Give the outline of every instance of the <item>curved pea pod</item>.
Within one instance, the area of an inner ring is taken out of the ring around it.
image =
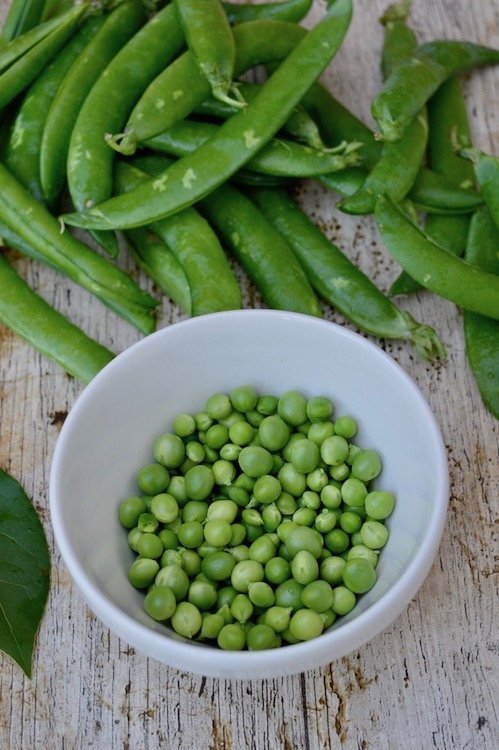
[[[404,0],[389,6],[380,19],[380,23],[385,27],[384,38],[381,60],[381,69],[385,80],[399,64],[411,57],[416,50],[418,45],[417,39],[414,33],[406,23],[410,8],[411,0]]]
[[[160,175],[124,196],[120,196],[81,213],[66,216],[68,223],[95,229],[139,226],[168,216],[198,201],[228,179],[251,159],[273,136],[282,126],[304,94],[329,63],[341,45],[350,23],[352,10],[351,0],[336,0],[328,8],[326,15],[299,43],[267,81],[254,101],[223,124],[215,135],[192,154],[185,156]]]
[[[125,236],[137,264],[158,286],[176,304],[187,314],[191,315],[191,299],[189,285],[184,270],[170,249],[156,234],[146,227],[140,227],[127,231]]]
[[[260,210],[289,243],[317,293],[363,331],[382,338],[409,340],[426,359],[444,358],[445,350],[435,331],[427,325],[418,323],[406,312],[396,306],[323,234],[283,190],[258,190],[251,192]]]
[[[121,153],[128,155],[133,154],[139,144],[163,132],[179,121],[186,117],[210,95],[210,88],[206,79],[199,71],[193,54],[189,50],[175,60],[152,81],[138,101],[130,114],[123,133],[118,133],[108,139],[108,144]],[[257,65],[274,61],[280,61],[288,55],[306,34],[305,30],[293,24],[275,21],[264,20],[245,23],[234,28],[234,36],[236,44],[236,55],[234,73],[236,77]]]
[[[56,92],[47,115],[40,146],[40,179],[44,197],[48,204],[53,204],[62,190],[66,179],[66,165],[72,131],[82,106],[93,85],[113,58],[130,38],[143,25],[144,15],[141,3],[133,0],[121,3],[112,11],[104,17],[102,26],[89,41],[70,69]]]
[[[71,66],[87,43],[98,30],[104,21],[104,16],[87,19],[80,29],[65,45],[28,89],[13,121],[3,157],[4,162],[12,174],[40,201],[44,201],[40,175],[40,148],[47,115],[59,87]]]
[[[208,223],[194,208],[189,208],[166,219],[152,223],[151,228],[170,249],[184,271],[189,287],[191,306],[191,314],[195,316],[225,310],[241,308],[241,297],[239,287],[218,239]],[[122,162],[117,165],[116,174],[116,187],[119,192],[125,192],[148,179],[147,161],[143,162],[138,161],[137,164],[146,167],[146,171]],[[165,168],[161,162],[159,169]]]
[[[499,228],[499,157],[487,154],[476,148],[471,148],[459,149],[460,156],[471,161],[473,165],[475,176],[484,200],[495,223]]]
[[[228,19],[231,24],[236,24],[250,21],[266,19],[293,22],[297,23],[305,17],[311,8],[313,0],[282,0],[279,2],[274,2],[255,4],[244,4],[224,2],[223,6]]]
[[[80,329],[48,304],[43,298],[36,294],[16,272],[4,256],[0,252],[0,322],[22,337],[45,356],[61,365],[67,372],[86,384],[114,357],[114,353],[89,337]]]
[[[478,386],[485,407],[499,420],[499,321],[465,310],[463,318],[467,358]],[[499,276],[499,231],[486,208],[478,210],[472,218],[465,255],[466,260],[479,266],[492,274]]]
[[[317,181],[326,188],[343,196],[350,196],[357,192],[363,185],[367,176],[366,170],[361,167],[351,167],[343,170],[325,175],[320,175],[316,177]]]
[[[427,168],[422,168],[419,173],[408,195],[411,201],[420,209],[428,213],[439,214],[462,214],[471,213],[483,203],[483,198],[477,191],[459,187],[442,175]]]
[[[475,67],[499,63],[499,50],[467,42],[449,41],[436,41],[420,46],[410,60],[402,63],[395,68],[372,103],[372,113],[378,124],[381,138],[388,141],[395,141],[401,139],[403,133],[414,117],[443,82],[451,76],[462,73]]]
[[[237,107],[243,107],[245,103],[233,82],[235,59],[235,40],[230,25],[220,0],[175,0],[188,47],[191,51],[201,72],[207,80],[214,96]],[[234,95],[229,97],[229,92]]]
[[[392,257],[403,267],[406,272],[426,288],[466,309],[499,320],[499,277],[488,272],[455,256],[447,250],[437,245],[419,228],[408,217],[388,196],[382,196],[378,201],[375,213],[381,237]]]
[[[100,299],[105,304],[145,333],[149,333],[155,328],[151,310],[158,303],[122,271],[79,241],[68,232],[62,232],[59,222],[11,176],[7,169],[0,164],[0,183],[2,187],[0,194],[0,222],[12,233],[8,240],[20,251],[38,259],[66,275]]]
[[[340,201],[338,206],[342,211],[352,214],[368,214],[374,212],[377,199],[382,192],[388,194],[396,201],[400,201],[407,195],[416,180],[426,149],[428,134],[428,128],[426,111],[424,108],[412,121],[398,142],[385,144],[379,160],[368,175],[360,190],[353,195]]]
[[[304,313],[320,317],[322,313],[319,304],[303,270],[286,240],[275,230],[252,201],[232,186],[225,184],[201,202],[201,209],[231,251],[260,291],[267,305],[272,308]]]
[[[53,58],[75,31],[81,21],[88,12],[88,6],[80,5],[68,12],[63,21],[56,26],[52,31],[9,67],[0,75],[0,110],[4,107],[33,82],[39,74],[41,69]]]
[[[292,141],[275,137],[268,143],[245,165],[247,169],[263,174],[289,178],[301,178],[331,173],[358,164],[360,159],[357,149],[360,144],[341,144],[335,149],[330,149],[326,152],[315,150]],[[145,142],[145,146],[154,150],[180,157],[193,153],[219,131],[219,125],[193,120],[184,120],[175,124],[167,131]]]

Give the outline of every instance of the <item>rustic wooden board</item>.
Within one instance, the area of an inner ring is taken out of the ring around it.
[[[47,493],[50,462],[62,421],[82,388],[5,328],[0,329],[0,466],[20,480],[36,504],[47,532],[53,560],[52,586],[47,611],[39,634],[32,681],[26,680],[9,658],[0,656],[0,749],[5,750],[135,750],[194,748],[198,750],[284,749],[410,750],[489,750],[499,746],[497,707],[498,681],[497,517],[499,489],[498,424],[483,408],[464,355],[461,314],[454,305],[422,293],[403,303],[415,316],[437,327],[446,343],[449,355],[446,367],[433,368],[415,357],[407,345],[388,344],[384,347],[416,381],[436,414],[449,454],[451,493],[447,525],[437,559],[419,593],[391,626],[358,651],[321,669],[288,678],[263,681],[220,681],[177,672],[137,653],[103,626],[87,608],[62,563],[51,532]],[[369,102],[380,84],[379,61],[381,30],[377,20],[387,0],[356,0],[355,17],[345,45],[324,78],[339,99],[370,123]],[[85,292],[39,264],[19,258],[14,264],[39,293],[89,333],[117,352],[137,340],[138,334]],[[379,241],[372,220],[347,218],[335,209],[333,197],[312,183],[302,193],[303,204],[334,240],[385,289],[398,272]],[[465,38],[499,47],[499,6],[497,0],[413,0],[412,24],[422,41],[434,38]],[[464,81],[474,138],[481,147],[499,154],[499,77],[497,68],[474,73]],[[183,318],[178,310],[164,299],[160,327]],[[260,297],[242,277],[246,306],[261,306]],[[305,22],[309,25],[321,15],[319,3]],[[327,319],[343,322],[340,316],[326,309]],[[8,4],[0,0],[2,16]]]

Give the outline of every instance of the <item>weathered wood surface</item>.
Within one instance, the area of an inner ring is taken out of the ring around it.
[[[33,499],[44,523],[52,554],[53,570],[50,600],[38,639],[32,681],[27,681],[9,658],[0,656],[0,746],[1,750],[172,749],[217,750],[318,749],[379,750],[490,750],[499,746],[497,706],[498,684],[497,514],[499,489],[498,424],[483,408],[464,356],[461,313],[450,303],[421,294],[403,304],[417,317],[437,327],[448,346],[449,360],[438,370],[415,358],[407,345],[386,345],[387,350],[417,382],[436,414],[449,454],[451,493],[447,525],[437,558],[420,592],[391,626],[358,651],[325,667],[294,677],[257,682],[219,681],[177,672],[139,654],[118,639],[92,615],[72,583],[55,546],[50,525],[47,492],[50,463],[61,422],[82,388],[9,331],[0,327],[0,465],[20,480]],[[357,0],[355,19],[344,46],[325,78],[339,98],[370,123],[369,102],[380,83],[379,64],[381,29],[376,21],[387,0]],[[40,265],[19,259],[15,266],[42,295],[93,336],[118,351],[136,341],[138,335],[86,293]],[[499,47],[499,6],[496,0],[413,0],[412,23],[421,38],[464,38]],[[398,272],[378,240],[372,221],[349,219],[335,210],[333,198],[314,185],[303,192],[303,201],[314,218],[322,224],[348,254],[385,289]],[[499,154],[499,76],[497,68],[473,73],[465,83],[475,143]],[[164,300],[160,325],[164,326],[182,318],[178,311]],[[260,297],[245,284],[247,306],[261,306]],[[321,9],[316,5],[306,24],[317,18]],[[340,322],[341,317],[327,310],[326,317]]]

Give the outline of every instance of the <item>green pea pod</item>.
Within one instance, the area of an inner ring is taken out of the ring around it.
[[[68,232],[62,232],[59,222],[13,178],[5,167],[0,164],[0,181],[2,188],[0,195],[0,223],[6,226],[15,237],[19,237],[21,241],[14,246],[21,251],[29,254],[63,273],[99,298],[112,309],[136,326],[144,333],[150,333],[155,326],[151,311],[158,303],[122,271],[79,241]]]
[[[191,299],[189,285],[184,270],[170,249],[151,230],[144,227],[140,227],[128,231],[125,235],[137,264],[158,286],[176,304],[189,316],[191,313]]]
[[[459,187],[442,175],[427,168],[422,168],[419,173],[409,193],[409,198],[419,209],[429,213],[444,214],[459,213],[470,213],[483,203],[483,197],[475,191]]]
[[[162,174],[124,196],[113,198],[105,203],[78,214],[72,214],[67,217],[68,222],[94,229],[140,226],[172,214],[195,203],[228,179],[260,150],[282,126],[304,94],[329,63],[341,45],[350,23],[352,10],[351,0],[335,0],[328,8],[326,15],[299,43],[265,84],[257,97],[243,110],[224,123],[216,134],[192,154],[182,158]]]
[[[0,51],[0,74],[6,70],[14,63],[19,60],[31,49],[46,37],[66,20],[66,16],[60,17],[47,21],[20,35],[11,39]]]
[[[320,317],[322,313],[319,304],[302,268],[285,239],[275,230],[252,201],[232,186],[224,184],[200,203],[202,210],[261,293],[266,304],[272,308],[304,313]]]
[[[108,140],[109,145],[121,153],[129,155],[135,152],[137,145],[163,132],[177,122],[185,118],[211,94],[209,84],[198,68],[193,54],[188,50],[162,71],[148,87],[135,105],[125,126],[124,133],[119,133]],[[236,44],[236,54],[234,74],[237,77],[246,71],[260,64],[285,58],[306,34],[305,29],[289,23],[265,20],[245,23],[235,27],[233,32]]]
[[[488,410],[499,420],[499,321],[465,310],[463,318],[467,358],[478,386],[483,401]],[[472,219],[465,255],[466,260],[479,266],[492,274],[499,275],[499,231],[486,208],[478,209]]]
[[[175,0],[175,4],[180,17],[187,44],[192,53],[201,72],[206,78],[213,94],[217,98],[239,108],[245,106],[244,101],[233,84],[235,57],[235,40],[228,20],[220,0]],[[229,97],[229,91],[234,95]]]
[[[289,243],[317,293],[363,331],[382,338],[403,339],[411,341],[421,355],[428,359],[445,357],[445,350],[434,330],[426,325],[418,323],[405,311],[399,309],[319,230],[283,190],[257,190],[252,192],[255,201],[264,215]]]
[[[57,90],[47,116],[40,146],[40,179],[44,197],[49,205],[53,204],[62,190],[66,179],[66,165],[72,131],[83,103],[95,83],[106,67],[123,46],[140,27],[145,19],[140,1],[130,0],[121,3],[105,17],[103,25],[85,47]]]
[[[374,212],[377,198],[382,193],[388,194],[396,201],[402,200],[412,188],[419,172],[426,149],[428,130],[426,111],[424,108],[413,120],[407,128],[403,136],[397,143],[385,143],[380,159],[367,176],[363,185],[355,194],[340,201],[338,207],[347,214],[368,214]]]
[[[344,196],[350,196],[357,192],[363,185],[367,176],[366,171],[360,167],[347,168],[347,169],[325,175],[320,175],[316,178],[321,185],[332,191]]]
[[[0,41],[8,42],[22,35],[40,24],[45,5],[45,0],[13,0],[10,6],[0,34]]]
[[[164,220],[153,223],[150,227],[171,250],[183,269],[189,286],[191,305],[191,314],[195,316],[225,310],[241,308],[241,295],[237,282],[217,237],[205,219],[193,208],[189,208]],[[126,163],[119,162],[116,169],[116,192],[126,192],[148,179],[148,172]],[[136,163],[147,168],[147,162],[140,162]],[[165,168],[161,162],[159,169]]]
[[[87,19],[80,29],[65,45],[28,89],[14,119],[4,155],[4,162],[12,174],[40,201],[44,200],[40,179],[40,148],[47,115],[55,95],[63,79],[81,51],[103,23],[104,16]]]
[[[416,37],[414,33],[406,23],[407,18],[412,0],[402,0],[402,1],[389,6],[379,20],[385,28],[384,35],[384,40],[381,59],[381,69],[384,81],[399,64],[409,59],[416,50],[418,45]]]
[[[114,356],[112,352],[88,336],[80,329],[48,304],[44,299],[37,295],[17,273],[0,252],[0,321],[6,326],[26,340],[45,356],[61,365],[66,371],[84,383],[88,383]]]
[[[451,76],[465,72],[475,67],[499,63],[499,50],[467,42],[449,41],[436,41],[420,46],[411,59],[397,66],[373,101],[372,106],[372,113],[378,124],[381,136],[384,140],[395,141],[400,139],[404,131],[413,119],[440,85]]]
[[[275,2],[255,4],[244,4],[226,2],[222,3],[228,19],[231,24],[237,24],[250,21],[265,19],[285,21],[298,23],[306,16],[312,5],[312,0],[282,0],[279,2]]]
[[[2,109],[27,87],[39,74],[41,69],[48,64],[74,32],[88,12],[88,6],[80,5],[68,12],[64,20],[51,32],[0,75],[0,109]]]
[[[495,223],[499,228],[499,157],[493,156],[485,153],[478,149],[472,147],[459,150],[460,156],[471,161],[473,165],[475,176],[484,200],[487,206],[491,216]]]
[[[466,309],[499,320],[499,277],[488,272],[455,256],[447,250],[437,245],[418,227],[405,214],[388,196],[382,196],[378,201],[375,214],[382,239],[393,258],[414,278],[426,288]]]
[[[360,159],[356,150],[357,144],[343,144],[338,148],[327,152],[315,150],[289,140],[274,138],[257,153],[246,165],[246,169],[268,175],[301,178],[330,173],[358,164]],[[184,120],[176,124],[160,135],[144,143],[146,147],[165,153],[181,157],[192,153],[219,132],[219,125],[193,120]]]

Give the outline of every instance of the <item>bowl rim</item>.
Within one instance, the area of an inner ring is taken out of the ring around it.
[[[90,608],[115,633],[147,655],[178,669],[207,676],[255,679],[297,673],[326,664],[359,648],[392,623],[407,606],[427,577],[437,552],[445,525],[449,494],[448,462],[447,455],[438,423],[419,387],[403,368],[386,352],[362,335],[333,322],[299,313],[264,309],[248,309],[214,313],[173,323],[142,338],[121,352],[98,373],[77,398],[63,425],[54,450],[49,479],[49,501],[51,522],[56,542],[67,569]],[[67,439],[72,433],[79,416],[100,386],[115,370],[120,369],[143,348],[153,345],[154,340],[175,335],[179,328],[210,326],[213,320],[240,320],[255,317],[270,317],[319,327],[351,340],[381,359],[412,392],[424,414],[428,427],[428,440],[432,442],[438,468],[428,529],[413,557],[401,575],[380,598],[342,627],[326,631],[315,639],[264,651],[224,651],[207,644],[192,643],[167,631],[160,633],[139,622],[111,601],[93,582],[72,547],[62,516],[62,498],[60,484]]]

